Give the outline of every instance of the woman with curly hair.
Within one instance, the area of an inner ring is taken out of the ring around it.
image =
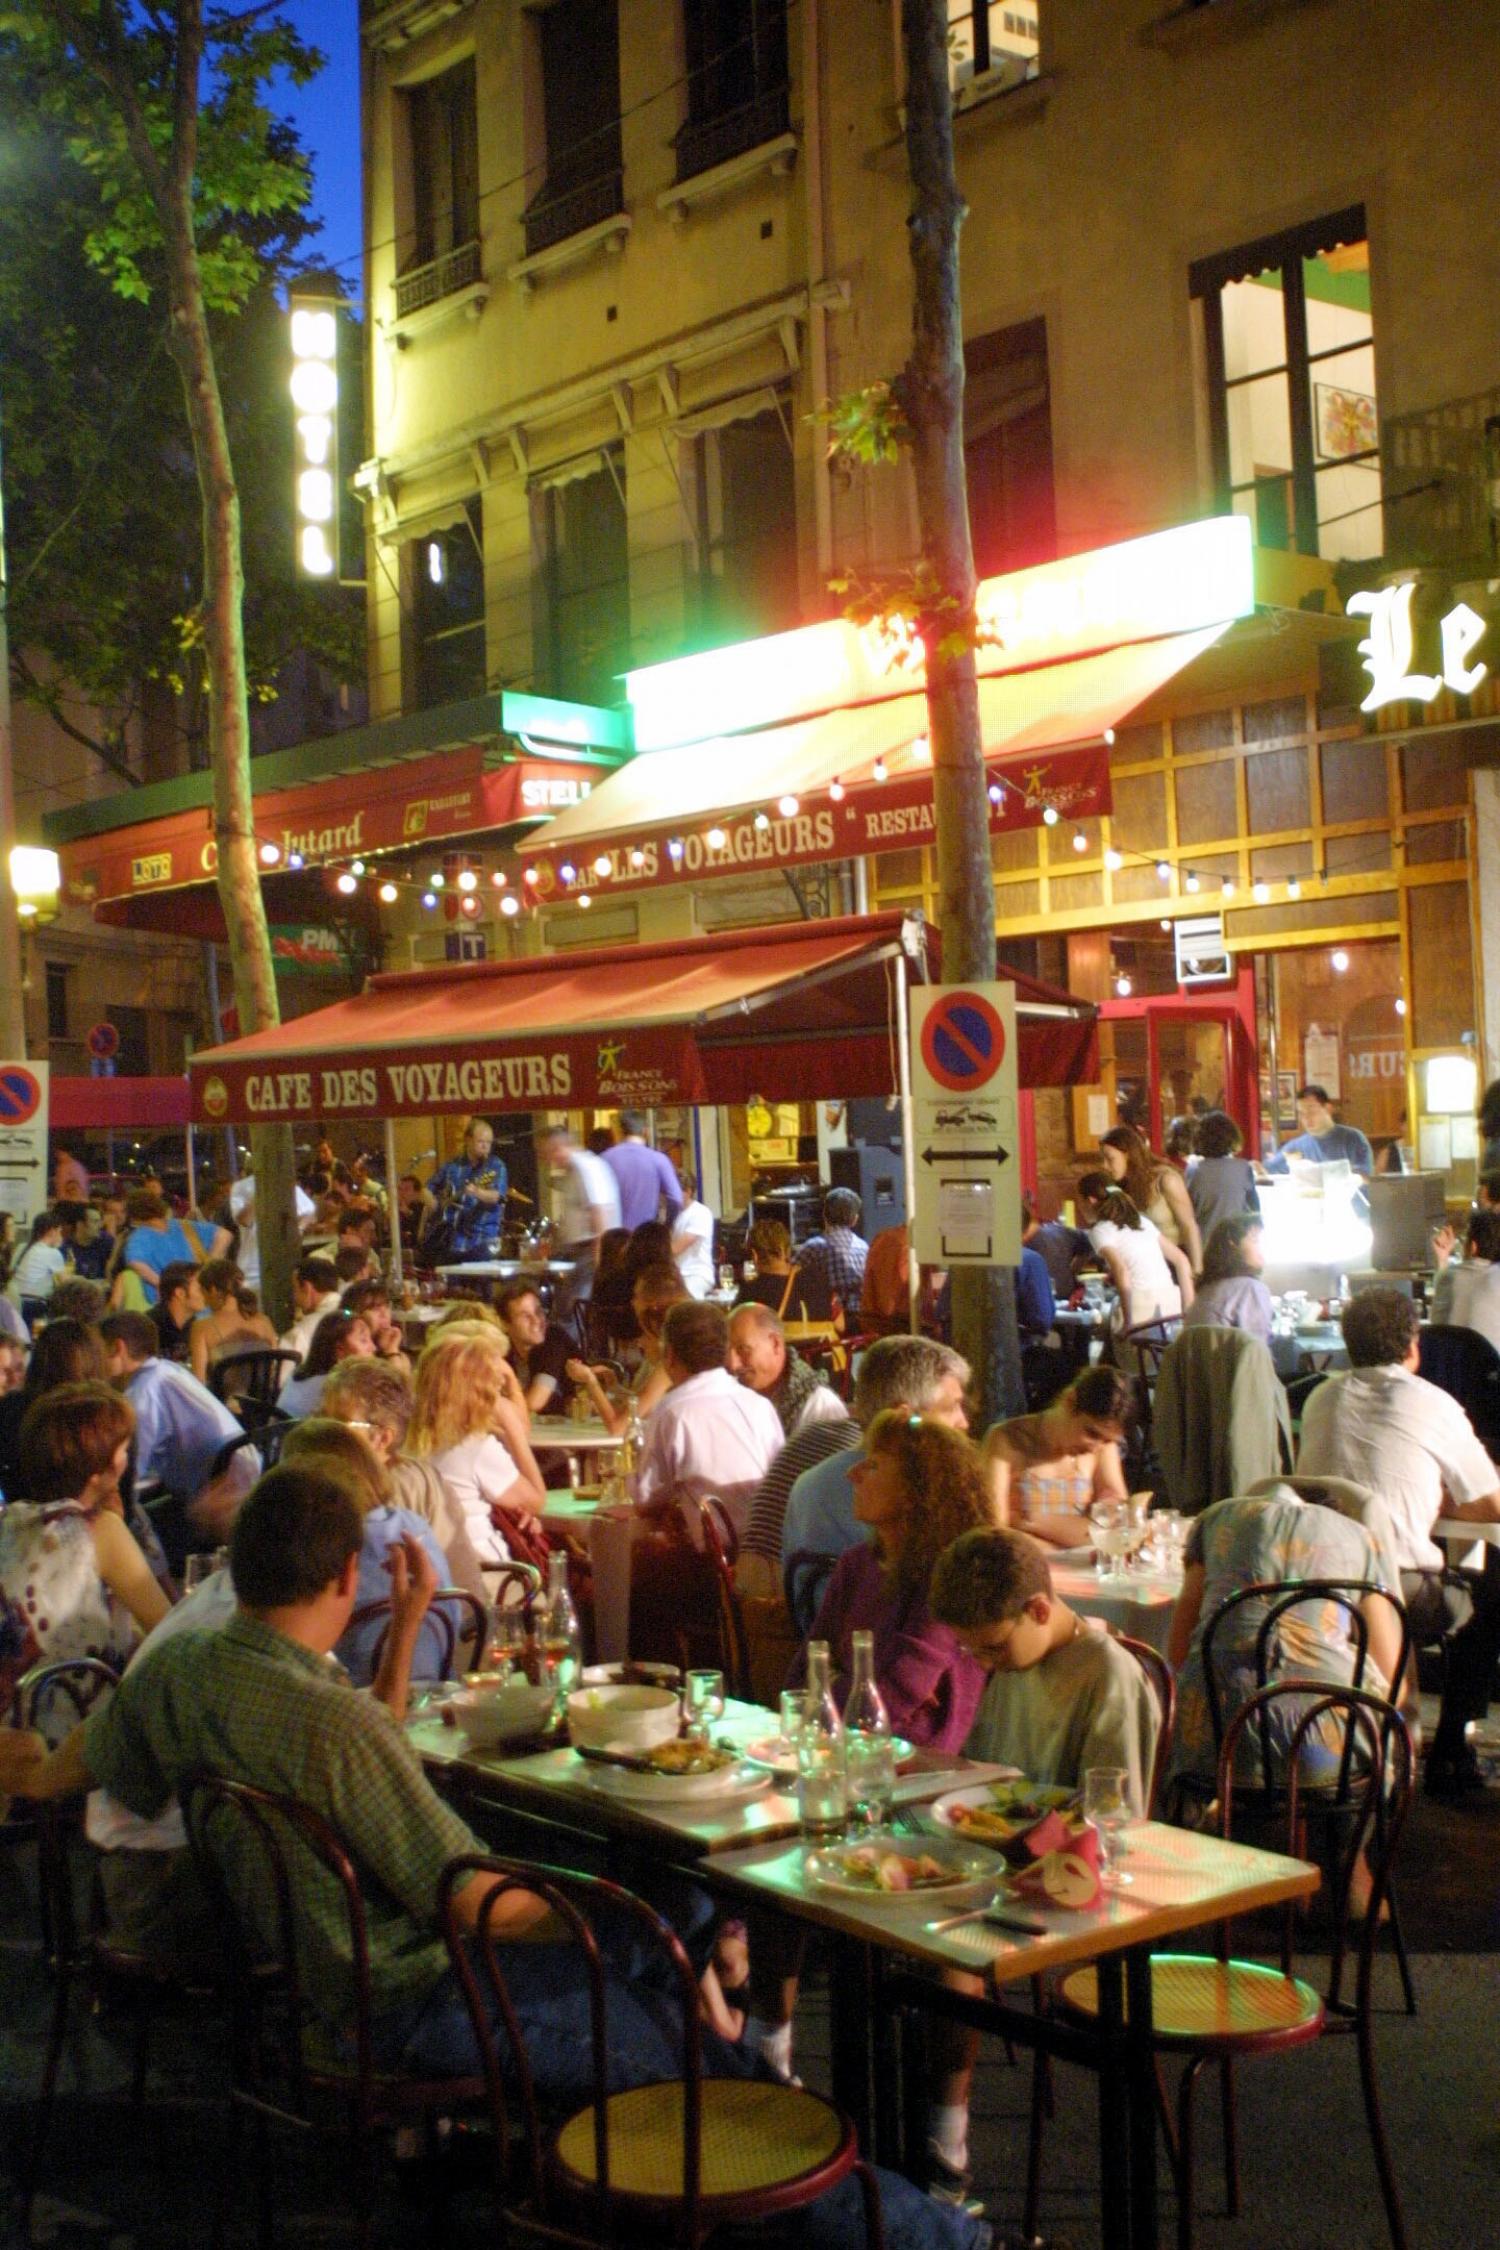
[[[406,1449],[415,1456],[429,1459],[460,1511],[481,1564],[495,1565],[511,1558],[496,1511],[499,1507],[537,1515],[545,1504],[544,1484],[529,1443],[524,1405],[515,1404],[502,1333],[466,1323],[429,1342],[418,1362]]]
[[[829,1642],[836,1694],[841,1704],[852,1679],[852,1636],[861,1629],[873,1632],[875,1676],[895,1732],[918,1744],[951,1752],[963,1744],[985,1683],[983,1669],[961,1647],[951,1629],[934,1621],[927,1603],[936,1557],[964,1531],[995,1521],[987,1479],[979,1453],[966,1437],[944,1424],[894,1408],[880,1413],[868,1429],[861,1455],[851,1466],[855,1518],[870,1529],[871,1540],[843,1554],[828,1583],[810,1637]],[[805,1648],[787,1684],[799,1685],[805,1676]]]
[[[1174,1165],[1155,1155],[1142,1135],[1132,1125],[1120,1124],[1100,1137],[1100,1167],[1119,1185],[1164,1238],[1182,1249],[1195,1273],[1201,1264],[1202,1243],[1198,1222],[1186,1182]]]

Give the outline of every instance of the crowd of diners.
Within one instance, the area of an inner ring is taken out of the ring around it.
[[[114,1695],[71,1730],[0,1729],[0,1790],[24,1799],[88,1798],[88,1830],[121,1939],[181,1964],[212,1942],[175,1805],[184,1779],[205,1768],[305,1799],[340,1831],[366,1886],[379,2059],[427,2075],[473,2067],[472,2029],[437,1927],[442,1868],[479,1846],[402,1732],[411,1687],[438,1661],[431,1605],[440,1587],[492,1598],[499,1565],[558,1545],[542,1518],[559,1469],[556,1418],[576,1401],[628,1445],[629,1479],[615,1507],[632,1541],[711,1495],[732,1529],[737,1583],[764,1700],[804,1680],[809,1642],[828,1644],[835,1696],[848,1692],[856,1633],[873,1635],[876,1676],[894,1731],[915,1745],[1015,1767],[1034,1782],[1079,1789],[1091,1767],[1124,1768],[1141,1812],[1161,1771],[1178,1818],[1206,1818],[1216,1767],[1203,1654],[1208,1624],[1239,1589],[1315,1578],[1363,1581],[1364,1684],[1418,1718],[1414,1666],[1399,1670],[1403,1613],[1415,1647],[1446,1638],[1442,1712],[1424,1758],[1427,1789],[1461,1802],[1485,1785],[1468,1730],[1485,1709],[1500,1650],[1500,1573],[1454,1582],[1432,1530],[1440,1516],[1500,1522],[1500,1474],[1460,1405],[1417,1373],[1417,1310],[1396,1288],[1365,1289],[1341,1313],[1348,1364],[1307,1399],[1295,1470],[1192,1512],[1167,1652],[1179,1684],[1175,1737],[1158,1760],[1159,1701],[1132,1652],[1059,1594],[1054,1576],[1090,1539],[1094,1503],[1127,1498],[1126,1453],[1144,1379],[1106,1355],[1032,1412],[970,1429],[971,1369],[939,1332],[889,1332],[857,1311],[875,1252],[858,1234],[858,1200],[830,1196],[813,1256],[761,1221],[738,1295],[688,1285],[680,1220],[690,1187],[637,1132],[612,1203],[560,1133],[553,1161],[576,1175],[592,1252],[560,1318],[524,1275],[486,1302],[448,1304],[411,1349],[373,1254],[302,1259],[277,1465],[265,1467],[212,1380],[221,1359],[278,1342],[211,1228],[168,1258],[136,1239],[160,1220],[127,1203],[99,1278],[23,1260],[0,1409],[0,1706],[35,1664],[94,1656],[121,1673]],[[1189,1179],[1122,1127],[1078,1191],[1084,1234],[1028,1220],[1028,1251],[1051,1295],[1090,1253],[1114,1281],[1127,1326],[1176,1300],[1190,1321],[1268,1329],[1250,1169],[1212,1117]],[[797,1950],[773,1927],[726,1931],[693,1883],[663,1877],[658,1896],[698,1968],[708,2069],[788,2079],[796,2069]],[[967,2145],[973,2042],[939,2039],[923,2180],[881,2175],[891,2241],[982,2246]],[[523,1888],[497,1909],[515,1958],[511,1988],[548,2103],[570,2108],[587,2093],[586,1995]],[[1500,1336],[1500,1199],[1487,1193],[1458,1240],[1442,1240],[1435,1318]],[[670,2076],[676,2063],[620,1933],[605,1925],[612,2086]],[[1292,1612],[1271,1650],[1272,1676],[1348,1684],[1357,1662],[1349,1611],[1330,1601]],[[1235,1604],[1214,1639],[1215,1685],[1226,1718],[1253,1691],[1261,1602]],[[347,2034],[348,1962],[325,1919],[307,1996],[331,2032]],[[228,1549],[227,1564],[184,1593],[157,1529],[168,1520],[188,1547]],[[839,2191],[813,2211],[811,2240],[860,2240],[858,2200]],[[495,1164],[486,1130],[470,1132],[460,1170],[470,1183]],[[840,1325],[854,1361],[848,1401],[827,1377]],[[149,1307],[111,1301],[110,1266],[150,1289]],[[587,1549],[574,1542],[568,1560],[585,1618],[592,1593]],[[476,1875],[457,1895],[463,1923],[476,1921],[489,1879]],[[433,1210],[465,1213],[464,1185],[438,1179]],[[1326,1726],[1305,1753],[1319,1769],[1339,1748]],[[389,1630],[351,1621],[384,1596]],[[905,1298],[898,1256],[881,1285]]]

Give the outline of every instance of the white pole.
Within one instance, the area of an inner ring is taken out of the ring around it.
[[[384,1141],[388,1218],[391,1242],[388,1279],[398,1288],[403,1279],[403,1256],[400,1227],[396,1140],[393,1120],[387,1117],[384,1122]]]
[[[919,1333],[920,1269],[915,1247],[916,1161],[908,1014],[908,978],[905,952],[896,953],[895,999],[897,1016],[898,1089],[902,1127],[904,1189],[906,1202],[908,1245],[908,1315],[909,1333]]]
[[[194,1159],[193,1128],[190,1120],[185,1129],[185,1163],[188,1206],[190,1211],[196,1211],[198,1201]]]

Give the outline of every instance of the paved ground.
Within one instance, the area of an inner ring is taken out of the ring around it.
[[[1411,2250],[1488,2250],[1500,2237],[1500,1785],[1459,1811],[1418,1802],[1408,1835],[1401,1891],[1422,2008],[1414,2021],[1394,2011],[1381,2018],[1380,2064],[1397,2165],[1406,2199]],[[221,2115],[213,2101],[223,2061],[215,2027],[204,2021],[163,2026],[155,2041],[150,2097],[143,2114],[128,2102],[128,2050],[117,2025],[98,2019],[83,2025],[61,2103],[33,2239],[61,2250],[187,2250],[206,2243],[213,2180],[226,2169]],[[1240,2077],[1246,2207],[1238,2223],[1223,2218],[1216,2125],[1204,2099],[1199,2239],[1205,2250],[1378,2250],[1387,2240],[1361,2115],[1353,2043],[1341,2041],[1245,2068]],[[49,1990],[37,1944],[27,1851],[0,1852],[0,2146],[12,2154],[38,2077]],[[1047,2233],[1085,2250],[1098,2244],[1091,2081],[1063,2071],[1047,2147]],[[977,2170],[1001,2224],[1018,2224],[1028,2079],[995,2052],[982,2070],[973,2139]],[[282,2164],[280,2240],[298,2250],[351,2241],[338,2160]],[[457,2250],[494,2250],[495,2216],[480,2187],[456,2197],[435,2236]],[[392,2184],[381,2199],[381,2250],[427,2232],[431,2198]],[[824,2077],[823,2013],[815,1987],[806,2006],[798,2062],[810,2084]],[[250,2179],[231,2182],[230,2246],[251,2242]],[[1395,2008],[1394,1976],[1385,1973],[1384,1998]]]

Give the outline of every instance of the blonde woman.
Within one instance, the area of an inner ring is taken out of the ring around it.
[[[496,1511],[503,1508],[535,1516],[545,1504],[544,1485],[529,1443],[524,1405],[517,1406],[509,1388],[516,1380],[507,1363],[502,1339],[482,1324],[453,1326],[426,1346],[418,1362],[407,1445],[413,1455],[430,1460],[460,1511],[481,1564],[494,1565],[511,1558]]]

